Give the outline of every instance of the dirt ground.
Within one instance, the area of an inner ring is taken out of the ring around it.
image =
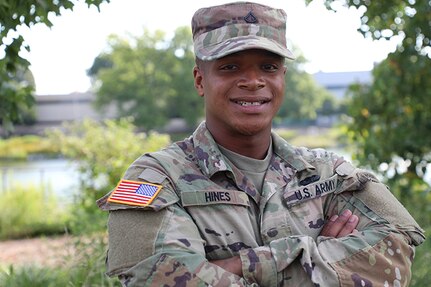
[[[57,237],[52,237],[40,238],[0,241],[0,266],[7,266],[12,265],[16,266],[31,265],[36,265],[40,266],[53,267],[65,264],[65,261],[72,256],[74,252],[72,238],[68,236],[61,236]]]

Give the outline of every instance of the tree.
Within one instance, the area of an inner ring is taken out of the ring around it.
[[[336,101],[335,97],[322,87],[316,84],[312,76],[302,69],[307,60],[302,56],[300,51],[296,48],[295,54],[298,57],[293,61],[287,61],[286,86],[285,98],[283,103],[277,116],[278,120],[282,119],[297,120],[314,120],[324,105],[330,110],[332,106],[334,111],[336,108]]]
[[[203,101],[197,95],[193,85],[192,69],[195,64],[192,43],[191,30],[187,27],[182,27],[176,30],[175,35],[172,40],[167,40],[164,33],[160,31],[152,33],[145,31],[142,36],[134,38],[130,41],[113,35],[109,40],[110,52],[98,55],[88,73],[92,78],[97,92],[97,103],[100,108],[112,103],[116,104],[121,116],[132,116],[135,120],[135,124],[146,129],[159,128],[170,119],[178,117],[186,119],[191,127],[203,116]],[[286,99],[278,115],[278,121],[284,118],[297,119],[314,119],[319,108],[326,101],[329,106],[333,106],[334,98],[322,88],[317,86],[310,75],[302,70],[301,66],[305,61],[302,56],[297,60],[288,62]]]
[[[194,62],[190,28],[183,27],[176,29],[173,39],[166,39],[165,33],[161,31],[150,32],[146,30],[142,36],[127,40],[113,34],[109,39],[110,52],[100,54],[95,60],[88,73],[94,80],[97,96],[96,105],[101,108],[114,102],[121,116],[130,116],[134,118],[135,124],[147,130],[161,127],[171,118],[180,117],[186,119],[189,124],[193,126],[203,113],[202,104],[194,89],[192,73]]]
[[[343,0],[344,4],[364,11],[361,20],[362,24],[359,30],[364,36],[377,40],[397,37],[401,40],[396,50],[374,68],[373,73],[374,79],[370,86],[356,85],[351,87],[350,94],[348,134],[355,148],[353,153],[361,163],[381,172],[384,176],[394,193],[427,231],[431,231],[431,223],[429,215],[431,211],[431,192],[430,181],[424,176],[430,171],[431,161],[431,75],[431,48],[430,44],[431,32],[431,1],[403,0],[380,1],[376,0]],[[412,286],[425,286],[429,284],[429,259],[431,255],[430,248],[424,244],[418,249],[413,272]],[[326,0],[327,8],[337,11],[336,0]]]
[[[430,41],[431,1],[399,0],[384,1],[358,0],[342,0],[344,4],[364,11],[361,20],[362,24],[359,30],[365,37],[370,37],[375,40],[391,38],[397,36],[403,38],[396,51],[391,54],[373,70],[374,82],[369,86],[355,85],[350,89],[351,101],[349,111],[352,121],[349,127],[352,138],[359,148],[356,155],[363,163],[368,162],[372,168],[377,169],[380,162],[393,163],[394,158],[398,157],[410,163],[407,171],[419,177],[423,177],[424,173],[423,169],[431,160],[431,147],[429,143],[431,139],[431,83],[428,79],[431,75],[431,50]],[[340,6],[335,4],[341,0],[325,0],[328,8],[336,11]],[[395,173],[405,173],[401,171],[396,169]]]
[[[25,44],[23,36],[19,34],[18,27],[23,26],[30,27],[39,23],[51,27],[52,23],[49,19],[49,14],[59,15],[65,10],[72,10],[77,1],[65,0],[59,0],[55,1],[49,0],[26,1],[6,0],[0,0],[0,48],[4,55],[0,60],[0,121],[6,131],[11,131],[13,122],[22,121],[22,111],[29,110],[34,102],[33,94],[34,90],[34,82],[28,81],[19,75],[27,73],[30,63],[19,54],[23,49],[30,50],[29,46]],[[97,8],[103,2],[109,2],[109,0],[84,0],[89,6],[94,4]]]

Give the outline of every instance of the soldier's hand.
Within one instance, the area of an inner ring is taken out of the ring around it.
[[[352,214],[351,210],[346,209],[339,215],[333,215],[323,228],[320,235],[324,236],[333,237],[337,238],[345,236],[357,231],[356,228],[359,222],[358,216]]]
[[[217,265],[222,268],[228,271],[241,277],[243,276],[242,268],[242,264],[241,260],[239,256],[235,256],[233,257],[224,259],[216,260],[210,260],[211,263]]]

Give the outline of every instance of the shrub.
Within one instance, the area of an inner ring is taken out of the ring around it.
[[[0,194],[0,239],[9,239],[27,237],[32,237],[40,235],[48,235],[64,233],[67,228],[68,217],[67,216],[67,206],[62,205],[51,192],[44,193],[42,189],[31,186],[26,187],[15,185],[5,192]]]
[[[56,154],[58,152],[48,139],[42,137],[31,135],[27,135],[25,136],[17,137],[13,137],[8,139],[2,140],[0,138],[0,158],[13,159],[27,159],[30,155],[39,154],[49,155]]]
[[[80,192],[75,200],[71,226],[72,232],[85,233],[105,229],[106,213],[100,211],[97,207],[95,201],[114,188],[129,165],[142,154],[160,149],[170,143],[169,136],[153,132],[148,134],[136,132],[136,127],[132,124],[130,119],[122,119],[117,121],[107,120],[101,123],[91,120],[66,125],[60,130],[51,131],[48,136],[52,143],[56,145],[63,155],[77,162],[81,176],[80,185]]]

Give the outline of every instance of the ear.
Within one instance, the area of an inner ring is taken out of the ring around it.
[[[204,95],[203,82],[203,78],[204,76],[202,71],[196,66],[193,68],[194,84],[195,88],[198,93],[199,96],[203,97]]]

